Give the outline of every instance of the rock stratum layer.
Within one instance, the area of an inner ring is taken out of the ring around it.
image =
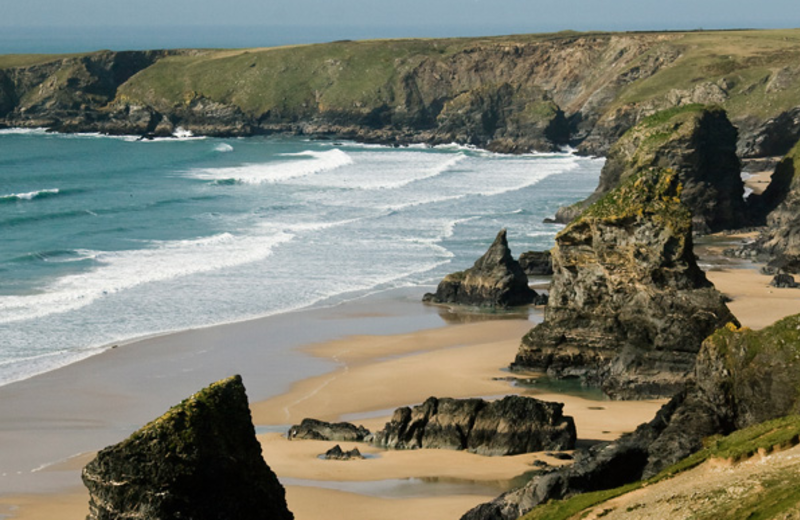
[[[674,171],[681,186],[680,201],[691,210],[694,233],[709,233],[739,228],[748,222],[743,183],[740,175],[741,165],[736,153],[737,132],[722,109],[697,105],[689,105],[660,112],[646,118],[623,135],[610,149],[596,190],[588,199],[557,211],[556,220],[569,223],[591,204],[599,200],[619,185],[645,168],[660,168]]]
[[[424,294],[423,301],[434,303],[451,303],[465,305],[503,308],[531,304],[538,294],[529,287],[527,276],[512,255],[508,246],[506,229],[502,229],[485,254],[477,260],[472,267],[464,271],[449,274],[439,284],[435,293]]]
[[[705,339],[698,355],[692,382],[659,411],[654,419],[614,442],[601,444],[579,452],[572,467],[536,477],[523,488],[510,492],[489,503],[477,507],[464,516],[463,520],[515,520],[533,508],[548,501],[588,492],[612,488],[644,478],[649,478],[703,448],[703,440],[713,435],[723,435],[771,420],[800,412],[800,314],[783,319],[759,332],[729,324]]]
[[[536,399],[518,396],[509,396],[497,401],[489,402],[479,399],[430,398],[414,408],[403,407],[396,410],[384,429],[375,434],[372,442],[379,446],[394,449],[427,448],[465,450],[482,455],[501,456],[548,450],[569,450],[575,448],[576,432],[573,418],[563,415],[563,404],[540,401]]]
[[[430,39],[348,42],[271,49],[134,52],[104,52],[64,56],[0,56],[0,123],[9,126],[42,126],[63,131],[97,131],[115,134],[170,135],[179,125],[197,134],[237,136],[283,132],[387,143],[464,143],[504,152],[549,150],[564,144],[578,145],[583,153],[604,154],[613,142],[643,118],[662,109],[696,103],[721,105],[739,129],[738,152],[743,156],[784,155],[800,134],[800,30],[667,33],[566,33],[466,39]]]
[[[256,438],[244,387],[239,375],[213,384],[187,399],[119,444],[104,449],[84,468],[82,478],[90,493],[88,520],[114,520],[118,519],[163,520],[186,519],[197,520],[256,519],[293,520],[293,515],[287,508],[283,488],[262,457],[260,445]]]
[[[588,383],[600,386],[608,395],[618,398],[642,398],[672,395],[680,389],[693,368],[696,355],[704,338],[729,321],[735,321],[722,298],[697,265],[693,251],[691,213],[681,201],[681,185],[675,172],[668,169],[648,168],[628,178],[618,187],[596,202],[558,235],[552,252],[554,275],[544,321],[525,336],[513,366],[545,371],[553,377],[581,377]]]

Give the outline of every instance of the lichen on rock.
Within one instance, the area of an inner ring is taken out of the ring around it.
[[[287,508],[284,489],[261,455],[261,447],[255,435],[245,390],[239,375],[215,383],[195,394],[131,435],[127,440],[104,449],[83,469],[82,478],[90,493],[89,514],[86,520],[115,520],[121,518],[148,520],[173,520],[178,518],[196,520],[255,519],[293,520],[293,515]]]
[[[717,328],[735,319],[716,290],[697,265],[693,251],[691,211],[680,201],[683,187],[675,170],[650,167],[629,176],[618,187],[595,202],[556,237],[556,247],[552,249],[554,275],[544,321],[524,337],[513,367],[543,370],[554,377],[582,377],[587,383],[600,386],[608,395],[618,398],[645,398],[671,395],[680,389],[691,370],[702,340]]]

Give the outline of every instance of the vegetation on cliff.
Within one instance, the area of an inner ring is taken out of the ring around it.
[[[741,165],[736,153],[736,131],[721,108],[691,104],[662,111],[646,118],[625,133],[610,149],[596,190],[590,197],[569,207],[560,209],[557,215],[558,220],[567,223],[587,207],[642,170],[648,168],[668,168],[674,172],[682,186],[680,199],[691,212],[694,231],[704,233],[737,228],[747,223],[747,208],[743,198],[744,190],[740,175]]]
[[[76,56],[0,56],[0,73],[8,78],[0,96],[13,100],[0,113],[7,125],[45,125],[56,129],[168,133],[178,125],[209,135],[244,135],[277,131],[332,135],[384,142],[465,142],[501,151],[545,150],[564,143],[579,144],[586,153],[605,153],[612,142],[645,117],[660,110],[695,103],[720,104],[740,129],[739,152],[747,156],[784,153],[800,133],[790,122],[800,106],[800,30],[661,33],[565,33],[484,38],[353,41],[269,49],[183,51],[163,53],[127,77],[110,75],[103,67],[84,67],[81,63],[109,62],[124,54],[127,60],[137,53],[98,53]],[[86,95],[99,82],[109,83],[100,98]]]

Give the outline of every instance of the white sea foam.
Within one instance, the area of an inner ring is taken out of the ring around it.
[[[272,254],[275,247],[294,238],[294,235],[279,232],[272,235],[260,234],[240,236],[226,233],[190,240],[150,242],[147,248],[115,252],[90,252],[100,266],[86,273],[62,277],[47,287],[43,293],[23,296],[0,296],[0,323],[16,322],[74,310],[88,305],[99,299],[151,282],[161,282],[194,274],[225,269],[260,260]]]
[[[227,143],[220,143],[214,147],[214,150],[218,152],[230,152],[234,151],[234,147]]]
[[[28,201],[45,196],[58,194],[61,190],[57,189],[46,189],[22,193],[11,194],[5,195],[0,196],[0,201],[5,200],[9,201],[18,200],[26,200]]]
[[[219,168],[193,169],[189,171],[188,175],[197,178],[214,181],[234,179],[238,182],[249,184],[278,183],[293,179],[339,168],[352,163],[353,159],[343,151],[335,149],[323,152],[309,151],[296,154],[284,154],[284,156],[299,158],[293,160],[260,164],[246,164],[238,166]]]
[[[0,135],[46,135],[49,131],[45,128],[8,128],[4,129],[0,129]]]

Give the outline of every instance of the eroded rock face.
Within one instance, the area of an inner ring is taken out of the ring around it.
[[[546,450],[568,450],[574,448],[576,437],[573,419],[562,414],[563,404],[545,402],[521,396],[509,396],[497,401],[489,402],[479,399],[458,400],[447,398],[430,398],[420,405],[410,408],[406,407],[396,410],[391,421],[373,438],[373,443],[386,448],[399,449],[430,448],[464,450],[484,455],[511,455]]]
[[[531,251],[520,254],[519,261],[520,266],[527,275],[532,276],[548,276],[553,274],[552,259],[550,251]]]
[[[737,132],[723,110],[695,104],[657,113],[645,119],[627,132],[610,148],[597,189],[587,200],[559,210],[555,219],[565,224],[577,217],[587,207],[645,168],[672,169],[682,187],[680,199],[692,211],[692,221],[695,233],[706,233],[741,227],[747,222],[743,183],[740,176],[741,166],[736,154]]]
[[[544,370],[553,377],[580,377],[590,384],[597,385],[614,398],[647,398],[672,395],[680,389],[693,368],[696,355],[704,338],[728,322],[735,320],[717,291],[698,267],[693,253],[691,213],[681,201],[681,183],[677,172],[667,169],[650,168],[624,180],[620,186],[595,203],[556,237],[556,247],[552,249],[554,275],[544,321],[524,337],[513,367]]]
[[[356,426],[350,423],[343,422],[339,423],[330,423],[309,418],[305,418],[300,425],[292,426],[287,435],[288,440],[326,440],[350,442],[359,442],[365,440],[370,434],[369,430],[361,426]]]
[[[512,255],[508,245],[505,228],[498,233],[495,240],[486,253],[476,261],[473,267],[461,272],[449,274],[440,283],[435,293],[427,293],[422,300],[434,303],[451,303],[465,305],[503,308],[530,304],[537,295],[528,285],[528,278]]]
[[[256,439],[244,386],[238,375],[210,386],[187,399],[119,444],[104,449],[83,469],[82,478],[90,493],[88,520],[114,520],[121,519],[162,520],[187,519],[198,520],[257,519],[293,520],[293,515],[287,508],[283,488],[262,457],[260,445]]]
[[[747,245],[748,249],[755,251],[769,260],[769,265],[773,272],[782,271],[794,274],[800,273],[800,142],[780,161],[773,174],[771,183],[762,195],[754,199],[752,204],[766,215],[766,228],[752,245]]]

